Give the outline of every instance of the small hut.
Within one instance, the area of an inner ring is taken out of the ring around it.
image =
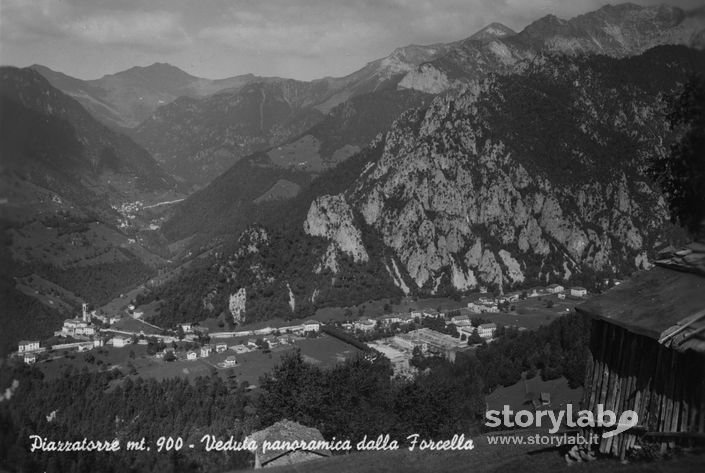
[[[693,243],[683,250],[663,256],[653,269],[637,273],[633,278],[578,307],[577,311],[592,318],[590,342],[583,405],[595,413],[598,403],[618,414],[633,409],[638,415],[638,426],[619,435],[600,439],[599,452],[624,457],[640,435],[660,444],[662,449],[680,443],[690,443],[705,438],[705,244]]]
[[[255,469],[299,463],[330,456],[331,452],[327,449],[313,449],[301,448],[295,449],[285,448],[280,450],[276,449],[263,449],[264,442],[267,441],[273,444],[277,442],[283,443],[290,442],[297,442],[311,444],[325,441],[319,430],[302,425],[285,419],[276,423],[265,429],[252,434],[248,437],[257,443],[258,448],[255,454]]]

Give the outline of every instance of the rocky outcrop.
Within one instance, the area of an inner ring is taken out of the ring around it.
[[[401,88],[411,89],[426,93],[434,94],[438,94],[450,88],[451,84],[446,74],[429,64],[423,64],[414,70],[407,73],[398,85]]]
[[[239,324],[244,323],[245,317],[247,294],[246,288],[241,288],[235,293],[230,295],[229,300],[228,308],[233,318],[234,324]]]
[[[304,231],[309,235],[323,237],[331,241],[337,249],[351,256],[355,262],[364,262],[368,260],[368,254],[362,242],[360,231],[354,226],[352,210],[342,195],[324,195],[316,199],[311,205],[304,226]],[[333,262],[324,264],[331,269],[335,266]],[[328,255],[325,260],[328,261]]]

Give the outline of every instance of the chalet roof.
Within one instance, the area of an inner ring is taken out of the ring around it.
[[[657,266],[650,270],[638,272],[633,278],[575,308],[580,312],[595,318],[607,321],[635,333],[653,338],[679,351],[691,349],[705,353],[705,244],[695,243],[656,262]]]
[[[263,442],[266,440],[270,442],[280,441],[283,442],[295,442],[325,441],[319,430],[314,428],[304,426],[296,422],[284,419],[262,430],[253,433],[248,437],[257,443],[258,449],[258,454],[262,465],[288,452],[273,449],[263,452]],[[331,456],[330,450],[315,450],[314,452],[324,456]]]
[[[659,254],[660,259],[655,262],[660,266],[681,271],[690,272],[705,276],[705,242],[694,242],[679,250],[674,250],[670,248],[666,250],[662,250]]]

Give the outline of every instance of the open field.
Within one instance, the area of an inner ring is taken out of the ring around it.
[[[360,318],[373,318],[382,316],[390,312],[408,312],[408,309],[403,310],[396,307],[402,307],[392,305],[388,299],[380,299],[382,300],[370,301],[358,305],[347,307],[327,307],[318,309],[312,318],[321,322],[326,323],[330,321],[343,322],[350,320],[356,320]],[[389,303],[390,310],[385,311],[384,308]],[[351,316],[346,316],[346,312],[350,312]]]
[[[296,183],[283,179],[279,179],[276,183],[265,192],[254,200],[254,203],[259,203],[274,200],[288,199],[296,196],[299,192],[301,187]]]
[[[278,147],[271,150],[267,153],[272,162],[277,165],[283,167],[288,167],[295,166],[312,171],[321,171],[324,167],[324,163],[319,153],[320,145],[320,141],[312,135],[305,135],[296,141]]]
[[[327,368],[335,366],[335,365],[353,357],[360,353],[360,350],[337,339],[326,335],[313,339],[304,339],[297,341],[296,346],[300,348],[302,354],[307,361],[318,366]]]
[[[118,331],[133,332],[139,333],[140,332],[144,332],[145,336],[160,334],[162,331],[142,321],[128,316],[129,317],[125,317],[112,326],[110,328]]]
[[[144,286],[139,286],[128,291],[116,297],[101,307],[97,308],[99,312],[102,311],[107,314],[126,314],[126,310],[131,301],[135,299],[136,296],[144,291]]]
[[[62,349],[49,353],[49,356],[56,358],[37,363],[35,366],[40,369],[47,379],[59,378],[66,368],[71,367],[77,370],[89,369],[87,371],[93,372],[115,367],[120,369],[125,373],[128,362],[132,362],[135,368],[146,361],[147,349],[146,345],[131,345],[124,348],[115,348],[108,346],[84,352],[69,351],[67,357]],[[90,356],[94,358],[93,362],[86,361]],[[134,354],[134,359],[129,355],[132,351]]]

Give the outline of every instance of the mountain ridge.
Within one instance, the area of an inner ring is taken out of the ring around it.
[[[661,46],[629,59],[600,56],[563,57],[547,54],[519,73],[494,76],[474,87],[435,98],[429,106],[404,112],[369,148],[328,172],[293,200],[256,212],[259,231],[245,230],[238,245],[217,247],[217,257],[206,258],[199,270],[203,292],[189,295],[189,303],[179,296],[178,281],[156,292],[197,319],[226,314],[230,295],[245,287],[250,320],[257,320],[269,314],[291,316],[331,304],[352,305],[366,301],[365,290],[384,288],[388,297],[447,295],[483,290],[499,292],[554,282],[599,287],[603,278],[619,278],[645,267],[658,246],[681,237],[669,223],[668,211],[660,194],[643,174],[644,163],[666,150],[672,135],[665,120],[666,99],[692,71],[705,66],[705,54],[680,46]],[[296,260],[296,268],[288,267],[289,253],[311,256]],[[341,287],[351,288],[344,300],[335,290]],[[295,298],[296,314],[288,308],[290,297]],[[353,173],[343,178],[346,165]]]

